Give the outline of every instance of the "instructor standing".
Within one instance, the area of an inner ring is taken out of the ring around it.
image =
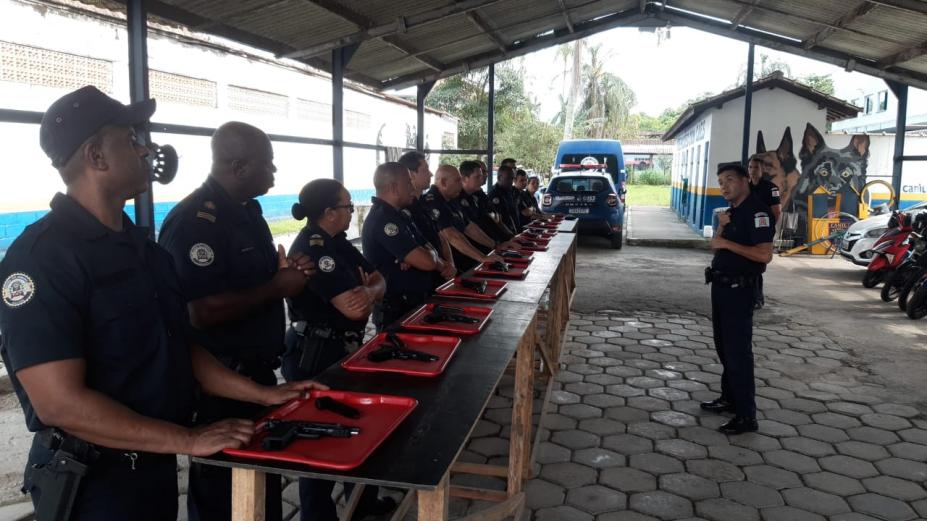
[[[748,166],[748,172],[750,180],[750,184],[751,194],[764,204],[770,208],[773,217],[778,223],[781,213],[781,203],[779,187],[763,176],[763,161],[760,155],[756,154],[749,159]],[[762,275],[757,277],[757,290],[755,296],[754,309],[761,309],[765,303],[763,292],[763,280]]]

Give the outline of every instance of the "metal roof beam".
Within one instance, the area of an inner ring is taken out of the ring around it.
[[[759,4],[760,0],[753,0],[752,5],[745,5],[741,6],[741,8],[731,21],[731,30],[736,29],[746,18],[753,11],[755,6]]]
[[[912,13],[927,14],[927,5],[921,0],[867,0],[874,4],[906,11]]]
[[[481,8],[495,4],[503,0],[462,0],[462,1],[420,13],[399,18],[392,22],[370,27],[342,37],[281,55],[284,58],[304,58],[323,54],[337,48],[356,43],[401,33],[437,22]]]
[[[506,44],[488,25],[479,13],[474,11],[467,13],[467,16],[475,26],[491,40],[504,55],[506,51]]]
[[[569,10],[565,4],[564,0],[557,0],[564,20],[567,28],[570,33],[576,32],[570,15]]]
[[[927,54],[927,42],[904,50],[898,53],[891,55],[879,60],[878,67],[883,70],[914,59]]]
[[[875,4],[865,1],[856,6],[857,7],[834,22],[832,26],[825,27],[803,41],[802,47],[807,50],[819,44],[829,37],[840,28],[843,28],[860,17],[866,14],[876,7]]]

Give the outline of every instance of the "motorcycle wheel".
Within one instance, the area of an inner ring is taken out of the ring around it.
[[[873,288],[879,284],[882,280],[883,276],[883,272],[881,271],[867,271],[862,280],[862,285],[866,288]]]
[[[927,315],[927,287],[919,286],[913,293],[908,302],[906,312],[909,318],[914,319],[920,319]]]
[[[903,287],[902,287],[898,297],[898,305],[901,311],[906,311],[908,302],[913,294],[914,293],[914,289],[922,285],[927,276],[927,272],[920,270],[908,280]]]
[[[890,302],[896,299],[900,292],[900,285],[904,282],[907,272],[899,270],[887,277],[880,294],[881,298],[884,302]]]

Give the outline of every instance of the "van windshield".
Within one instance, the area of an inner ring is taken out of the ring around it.
[[[578,169],[578,167],[566,168],[559,165],[578,165],[582,164],[583,160],[587,158],[594,158],[600,164],[607,165],[606,169],[613,179],[618,179],[618,160],[616,154],[599,154],[577,153],[567,153],[563,155],[558,167],[562,171],[567,170]]]
[[[561,194],[577,192],[583,192],[600,193],[610,189],[608,182],[600,177],[586,177],[579,176],[575,177],[557,177],[554,181],[552,189]]]

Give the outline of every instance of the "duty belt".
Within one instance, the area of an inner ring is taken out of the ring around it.
[[[54,428],[49,428],[36,433],[36,438],[42,446],[52,451],[61,450],[71,454],[80,462],[88,465],[99,464],[108,464],[116,466],[126,466],[134,470],[138,467],[158,459],[162,460],[172,455],[157,454],[137,451],[126,451],[98,446]]]
[[[709,267],[705,269],[705,284],[713,283],[731,287],[749,287],[755,284],[758,275],[750,274],[738,274],[719,271]]]
[[[310,324],[306,321],[298,321],[290,323],[294,330],[299,336],[305,336],[313,338],[318,338],[337,341],[354,342],[360,342],[364,336],[364,331],[342,331],[328,325],[314,324]]]

